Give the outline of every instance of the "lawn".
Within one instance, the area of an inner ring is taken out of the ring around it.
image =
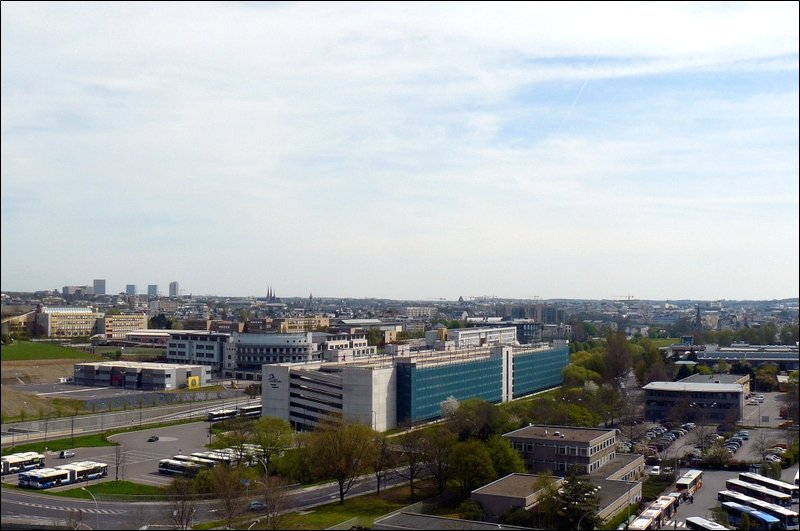
[[[99,500],[109,500],[121,497],[138,496],[136,497],[149,496],[161,497],[165,495],[165,488],[135,483],[127,481],[115,481],[117,480],[91,484],[86,489],[92,493]],[[91,495],[80,487],[72,489],[48,493],[55,496],[59,496],[86,499],[91,499]]]
[[[98,356],[93,355],[77,349],[65,347],[56,344],[25,341],[17,340],[13,344],[3,346],[0,350],[0,359],[3,361],[28,360],[57,359],[98,359]]]

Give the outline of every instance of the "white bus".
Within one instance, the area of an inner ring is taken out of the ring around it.
[[[196,456],[192,455],[188,456],[184,455],[176,455],[171,459],[175,460],[194,463],[204,468],[214,468],[217,464],[217,462],[211,459]]]
[[[18,486],[26,488],[45,489],[71,483],[70,477],[71,477],[70,471],[56,468],[43,468],[21,472],[18,477]]]
[[[201,467],[195,463],[170,459],[163,459],[159,461],[158,467],[159,473],[172,475],[176,475],[192,477],[198,473]]]
[[[750,507],[770,515],[778,519],[786,530],[800,530],[800,515],[789,508],[766,502],[738,492],[727,490],[718,491],[718,499],[720,502],[731,501]]]
[[[727,530],[730,529],[716,522],[700,517],[688,517],[686,520],[686,527],[691,530],[712,531],[720,531]]]
[[[213,422],[226,419],[234,418],[237,414],[236,409],[219,409],[221,410],[209,411],[207,415],[207,420]]]
[[[238,411],[239,415],[245,417],[260,417],[261,415],[262,407],[260,403],[258,404],[239,406]]]
[[[686,496],[692,495],[702,487],[703,473],[701,470],[690,470],[676,480],[676,491]]]
[[[779,480],[773,479],[759,474],[747,472],[743,472],[739,474],[739,480],[760,485],[772,490],[788,494],[795,500],[800,499],[800,486]]]
[[[69,470],[71,474],[70,481],[75,482],[87,481],[93,479],[99,479],[106,476],[108,473],[108,464],[91,461],[81,461],[58,466],[56,467],[57,469]]]
[[[790,508],[792,500],[791,495],[769,489],[760,485],[743,481],[736,479],[728,479],[725,484],[727,489],[742,493],[757,499]]]
[[[2,457],[2,475],[17,473],[17,472],[31,470],[37,468],[45,468],[45,456],[36,452],[21,452]]]

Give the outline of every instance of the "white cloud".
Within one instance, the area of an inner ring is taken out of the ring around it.
[[[228,3],[2,4],[2,251],[43,261],[60,254],[63,269],[3,261],[3,289],[35,289],[99,276],[182,277],[199,292],[260,293],[263,285],[284,286],[285,293],[407,297],[450,296],[493,289],[510,297],[534,284],[540,296],[607,296],[637,282],[640,297],[655,284],[696,297],[784,297],[798,294],[797,238],[775,243],[763,235],[798,230],[798,5],[794,3],[492,3]],[[696,246],[699,233],[710,256],[754,246],[788,267],[769,287],[764,271],[714,272],[689,280],[661,262],[662,248]],[[86,263],[83,242],[100,242],[108,256]],[[636,248],[625,263],[609,263],[606,248]],[[202,259],[211,241],[218,252],[213,277]]]

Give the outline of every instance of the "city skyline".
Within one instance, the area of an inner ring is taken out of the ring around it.
[[[325,4],[283,3],[107,4],[102,10],[91,4],[2,3],[2,290],[34,291],[107,279],[110,294],[129,284],[165,286],[176,278],[185,293],[260,297],[272,285],[277,295],[425,300],[486,295],[523,299],[613,299],[628,295],[647,300],[762,300],[795,298],[800,290],[800,192],[798,188],[798,3],[735,3]]]

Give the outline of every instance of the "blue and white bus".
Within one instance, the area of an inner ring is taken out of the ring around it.
[[[782,529],[782,525],[778,519],[760,511],[735,502],[723,502],[720,507],[728,517],[729,523],[739,529],[746,514],[749,521],[749,525],[748,529],[751,531],[778,531]]]
[[[190,477],[195,476],[201,469],[200,465],[195,463],[170,459],[163,459],[159,461],[158,467],[159,473],[171,475],[176,475]]]
[[[718,491],[718,499],[720,502],[729,501],[738,503],[758,510],[777,518],[785,529],[790,530],[800,530],[800,516],[798,512],[786,507],[766,502],[746,495],[738,492],[727,490]]]

